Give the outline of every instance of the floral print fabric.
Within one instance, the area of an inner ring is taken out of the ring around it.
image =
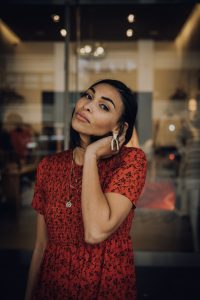
[[[56,154],[48,155],[42,159],[38,166],[34,194],[32,202],[32,207],[39,213],[43,215],[46,223],[48,235],[48,243],[45,251],[34,292],[34,299],[51,300],[113,300],[132,300],[136,299],[136,283],[132,242],[130,236],[130,231],[134,214],[134,209],[138,198],[142,191],[145,181],[147,163],[144,152],[138,148],[128,148],[123,146],[120,152],[115,156],[99,161],[98,166],[101,187],[104,193],[118,193],[126,196],[133,203],[133,207],[127,217],[117,230],[104,241],[97,244],[89,244],[84,241],[84,236],[83,223],[81,209],[81,191],[82,167],[74,163],[73,175],[71,179],[71,187],[69,186],[72,158],[73,160],[72,149],[66,150]],[[66,202],[70,199],[72,207],[66,207]]]

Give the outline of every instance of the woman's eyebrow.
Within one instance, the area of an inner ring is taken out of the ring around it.
[[[115,105],[113,100],[107,97],[103,96],[101,98],[108,101],[112,103],[115,109]]]
[[[100,97],[105,100],[110,102],[110,104],[111,102],[114,107],[115,109],[115,105],[113,100],[107,97],[103,96]],[[96,93],[95,89],[92,87],[90,88],[94,94]]]

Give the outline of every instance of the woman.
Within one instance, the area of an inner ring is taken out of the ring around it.
[[[32,205],[37,212],[37,235],[30,268],[26,294],[26,299],[61,299],[101,300],[110,299],[131,300],[136,299],[136,286],[132,243],[129,233],[136,203],[144,185],[146,173],[146,158],[142,150],[138,148],[128,148],[124,146],[131,139],[137,111],[137,103],[134,95],[128,87],[121,82],[116,80],[105,79],[93,84],[81,97],[76,104],[72,117],[70,148],[57,154],[47,155],[40,163],[37,170],[37,178]]]

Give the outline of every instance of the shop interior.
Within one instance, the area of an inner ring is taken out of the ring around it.
[[[27,271],[35,236],[35,213],[31,207],[31,201],[33,196],[36,170],[39,161],[46,155],[68,149],[70,120],[73,108],[82,91],[92,82],[105,78],[120,79],[136,92],[139,108],[135,131],[127,147],[141,147],[145,153],[148,161],[148,169],[146,183],[137,204],[131,234],[138,273],[139,299],[185,299],[200,292],[198,288],[200,259],[200,103],[200,4],[196,1],[56,1],[44,1],[9,1],[0,4],[0,264],[3,271],[0,277],[4,283],[3,294],[8,295],[4,299],[13,299],[14,292],[18,299],[23,299],[23,295]],[[9,279],[16,288],[9,291]]]

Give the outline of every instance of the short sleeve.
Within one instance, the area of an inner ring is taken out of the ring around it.
[[[108,192],[117,193],[126,196],[132,203],[135,206],[144,186],[146,177],[147,163],[146,157],[144,153],[141,149],[137,148],[127,148],[123,154],[121,158],[122,162],[112,174],[108,179],[107,177],[105,184],[104,193],[110,193]]]
[[[44,215],[45,203],[45,195],[43,187],[44,186],[43,184],[45,172],[46,162],[46,158],[43,158],[40,162],[37,167],[36,178],[34,189],[34,193],[31,205],[37,212]]]

